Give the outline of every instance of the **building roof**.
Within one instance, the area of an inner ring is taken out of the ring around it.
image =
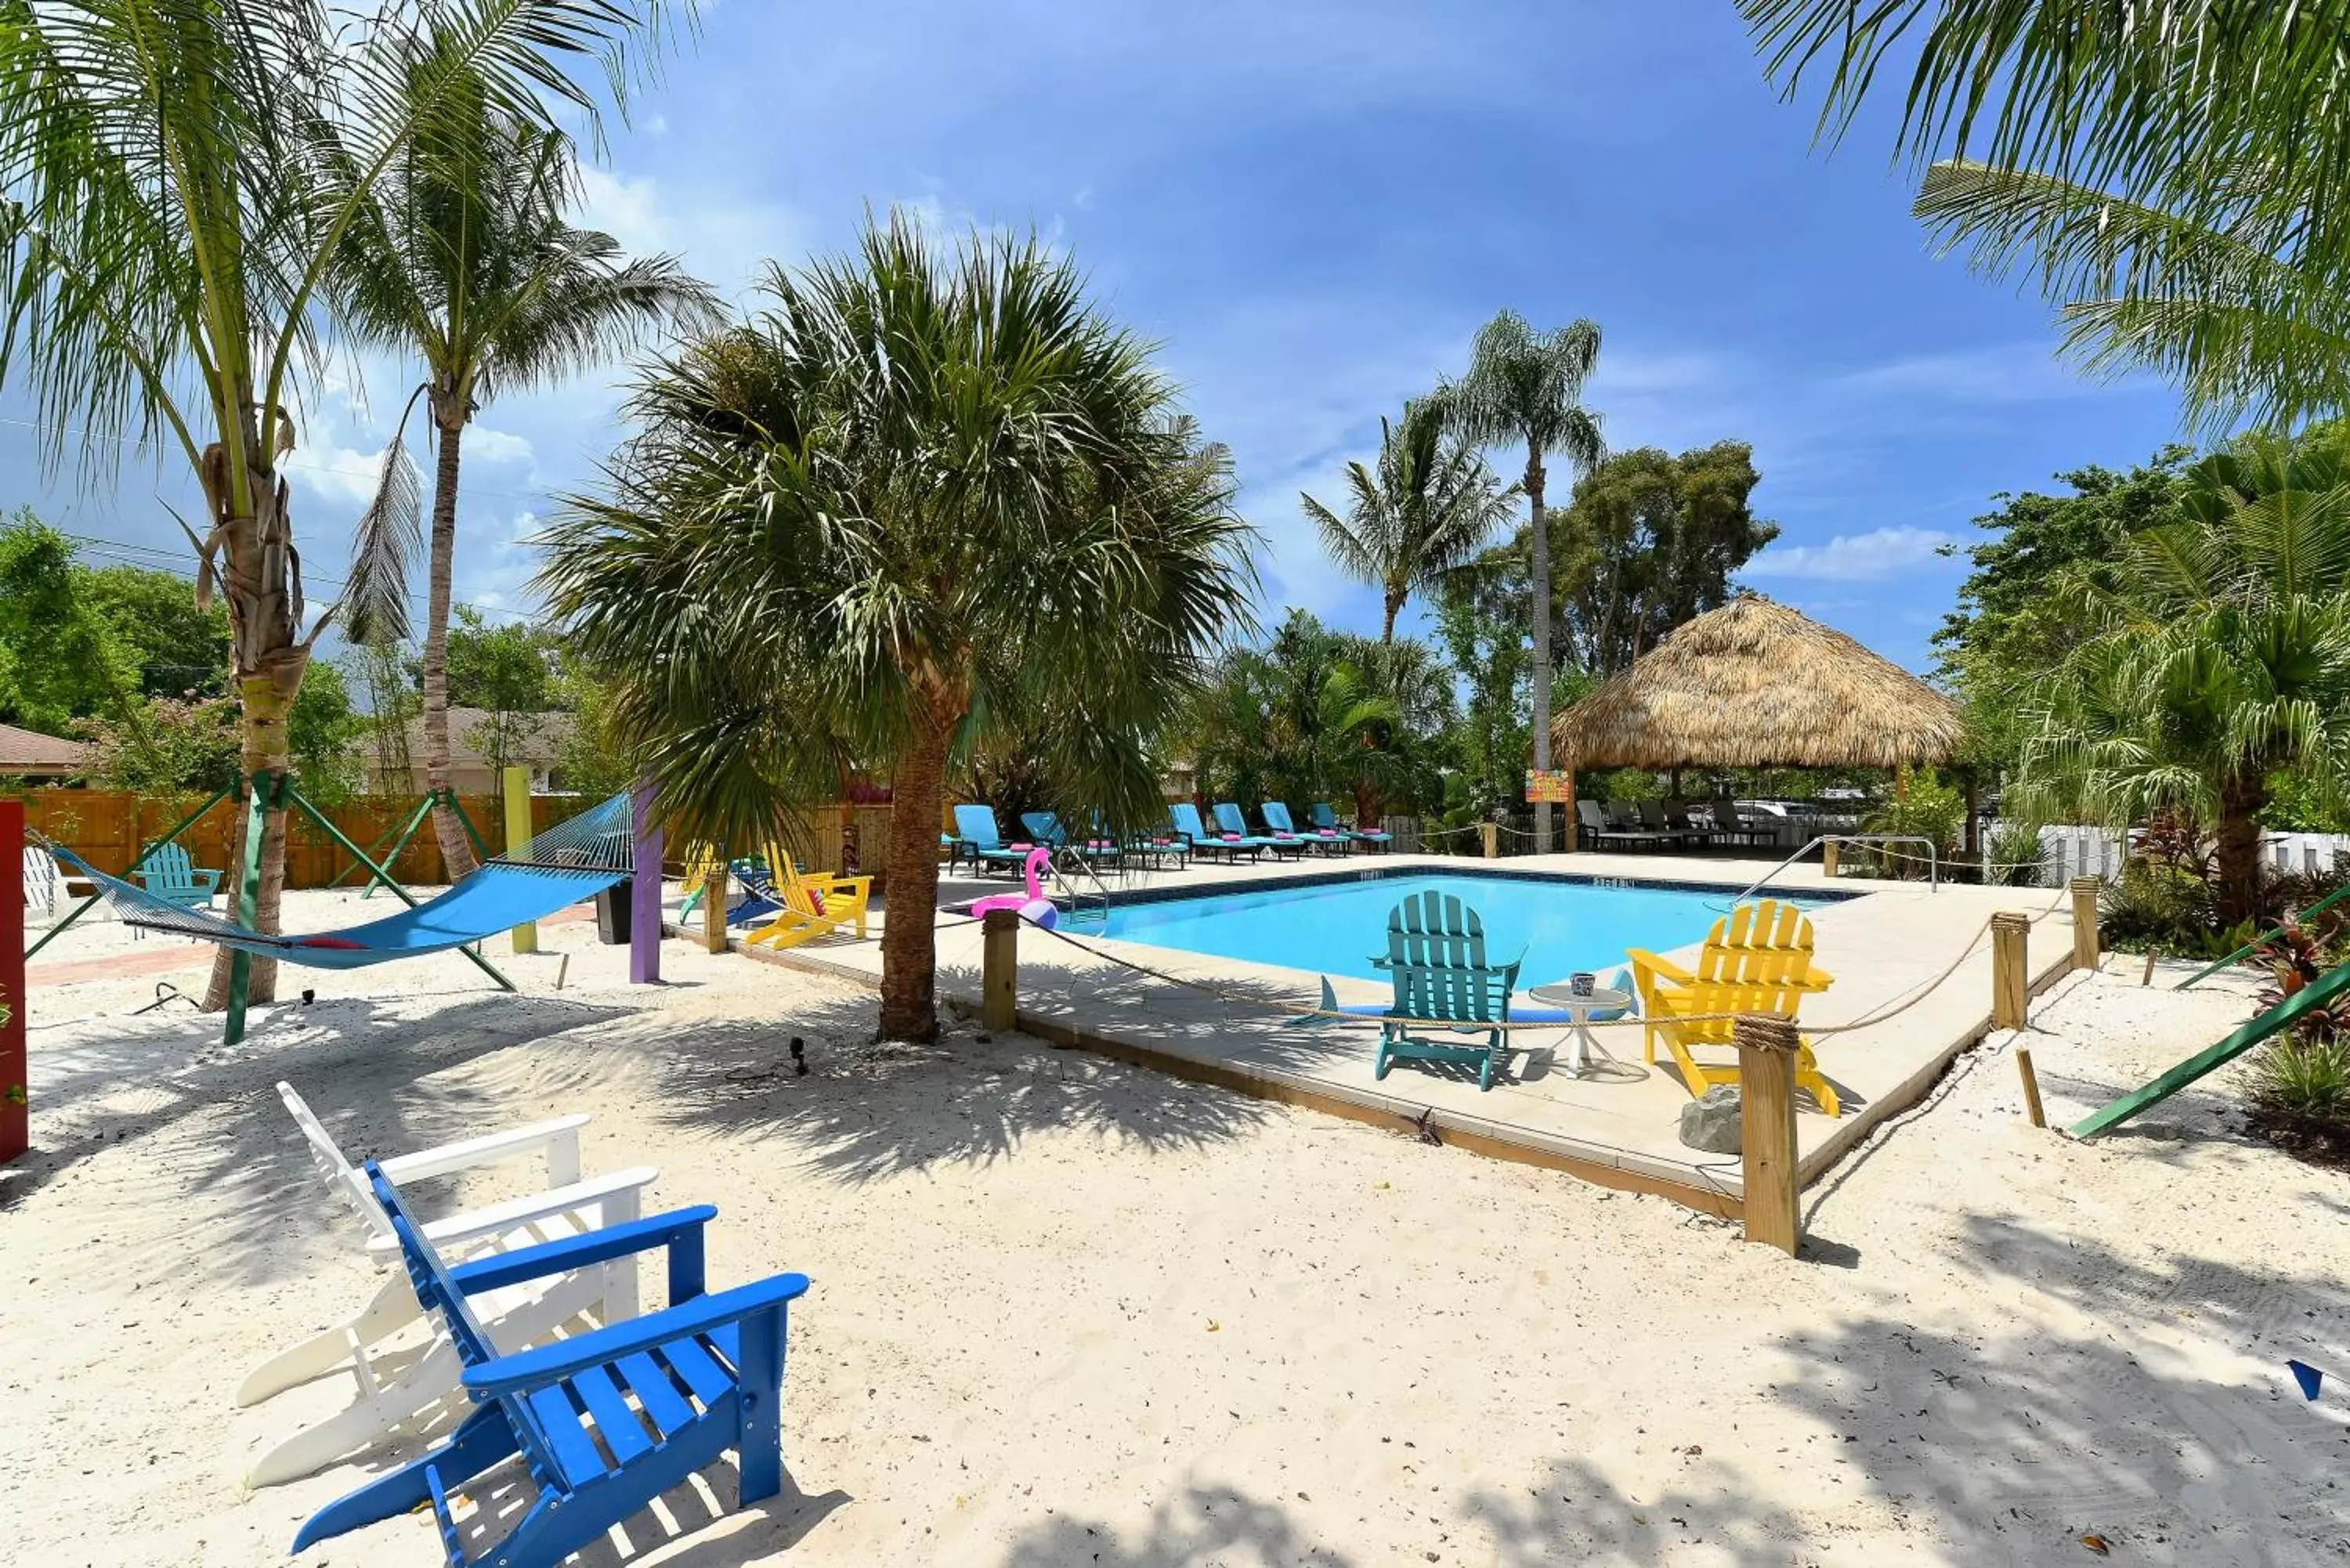
[[[77,774],[84,768],[88,747],[80,742],[0,722],[0,775],[63,776]]]
[[[1554,718],[1554,748],[1561,766],[1883,767],[1947,761],[1962,736],[1960,711],[1950,698],[1845,635],[1760,596],[1744,594],[1673,630],[1654,649]]]
[[[574,729],[572,715],[559,711],[506,714],[515,727],[513,749],[506,760],[510,764],[544,767],[556,762]],[[451,707],[447,712],[452,763],[460,765],[483,764],[486,760],[479,749],[468,741],[473,732],[494,717],[491,711],[471,707]],[[407,725],[408,745],[411,755],[421,766],[423,753],[422,721],[421,716]]]

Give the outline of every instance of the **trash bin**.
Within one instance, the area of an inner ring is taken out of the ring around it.
[[[598,894],[596,898],[597,924],[600,941],[607,945],[626,945],[630,941],[632,931],[632,885],[630,880],[624,879]]]

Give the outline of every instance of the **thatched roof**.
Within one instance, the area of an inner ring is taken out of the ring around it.
[[[1748,593],[1681,626],[1628,668],[1554,718],[1554,742],[1558,766],[1889,767],[1947,760],[1961,739],[1960,711],[1950,699],[1850,638],[1766,598]]]

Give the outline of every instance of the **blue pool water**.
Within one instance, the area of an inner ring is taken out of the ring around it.
[[[1503,962],[1525,949],[1521,985],[1546,984],[1583,969],[1605,975],[1622,964],[1630,947],[1663,951],[1703,940],[1731,892],[1644,887],[1606,887],[1560,880],[1433,874],[1232,892],[1112,907],[1106,936],[1197,953],[1373,980],[1383,979],[1371,956],[1385,953],[1388,914],[1404,898],[1432,889],[1459,897],[1482,919],[1490,959]],[[1794,899],[1808,908],[1821,901]]]

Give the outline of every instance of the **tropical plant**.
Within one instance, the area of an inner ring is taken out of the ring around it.
[[[845,771],[886,774],[894,794],[886,873],[891,906],[916,915],[885,922],[880,1032],[891,1039],[935,1034],[933,905],[944,782],[952,753],[985,732],[1006,698],[1055,696],[1080,721],[1060,727],[1054,775],[1116,827],[1139,827],[1162,811],[1152,737],[1191,695],[1212,650],[1253,594],[1227,455],[1201,441],[1142,345],[1088,304],[1076,266],[1033,239],[978,238],[943,253],[909,218],[868,225],[856,251],[766,278],[770,306],[748,324],[705,338],[641,375],[631,406],[641,430],[608,467],[603,495],[571,499],[553,529],[542,582],[588,657],[625,677],[619,714],[659,789],[661,813],[691,837],[759,843],[795,805],[834,798]]]
[[[2350,59],[2339,47],[2350,19],[2345,4],[2083,5],[2076,0],[1741,0],[1790,93],[1814,62],[1830,66],[1822,127],[1840,134],[1908,39],[1915,47],[1898,143],[1929,169],[1918,208],[1946,244],[1970,244],[1975,266],[1996,275],[2027,271],[2064,310],[2070,348],[2095,371],[2150,366],[2174,377],[2211,429],[2245,411],[2278,427],[2342,406],[2350,390],[2350,224],[2334,224],[2350,164],[2350,131],[2337,108],[2350,82]]]
[[[379,182],[411,148],[445,135],[460,98],[476,83],[500,112],[544,126],[559,111],[594,124],[603,93],[625,89],[631,51],[667,15],[655,0],[389,0],[359,21],[320,0],[89,0],[72,5],[9,4],[0,35],[0,377],[32,402],[48,462],[73,449],[109,466],[129,439],[153,438],[188,464],[204,496],[205,515],[186,532],[197,556],[197,598],[226,597],[242,733],[241,774],[282,776],[290,766],[286,721],[331,609],[308,622],[282,462],[296,445],[296,405],[320,347],[322,283]],[[282,807],[265,817],[259,898],[237,912],[263,930],[276,930],[285,833]],[[224,1004],[234,966],[222,949],[207,1002]],[[250,997],[274,996],[275,964],[254,961]],[[607,67],[597,92],[572,78],[574,65]]]
[[[2035,706],[2021,763],[2024,799],[2123,826],[2158,811],[2180,813],[2212,826],[2219,919],[2229,925],[2255,916],[2262,908],[2259,819],[2277,774],[2294,774],[2323,798],[2339,803],[2350,783],[2350,432],[2329,427],[2301,440],[2250,436],[2190,468],[2180,491],[2181,521],[2144,530],[2126,540],[2108,587],[2076,570],[2063,589],[2092,633],[2057,670],[2045,700]]]
[[[385,171],[349,232],[337,268],[337,303],[354,332],[375,345],[420,356],[428,372],[408,406],[424,400],[436,443],[421,665],[422,759],[429,790],[447,788],[450,764],[448,648],[463,436],[477,412],[503,392],[551,387],[625,353],[663,330],[713,327],[720,317],[715,294],[667,254],[630,260],[610,235],[566,222],[578,185],[572,144],[562,131],[497,107],[476,75],[459,73],[454,92],[437,86],[444,62],[427,60],[411,77],[418,90],[442,90],[454,107],[436,136],[413,144]],[[384,476],[354,548],[348,629],[359,638],[407,635],[411,556],[419,539],[418,496],[404,445],[405,416],[386,453]],[[434,833],[452,877],[467,875],[476,863],[472,841],[452,808],[434,808]]]
[[[1451,669],[1460,683],[1462,698],[1451,732],[1453,753],[1461,771],[1457,807],[1468,821],[1511,810],[1523,798],[1523,774],[1531,742],[1525,715],[1530,606],[1523,560],[1515,551],[1496,549],[1449,575],[1439,593],[1437,628]]]
[[[1443,409],[1434,400],[1408,401],[1399,424],[1381,420],[1381,447],[1375,472],[1358,462],[1348,463],[1347,514],[1343,517],[1308,493],[1301,497],[1305,512],[1318,526],[1325,545],[1343,572],[1383,590],[1382,642],[1393,643],[1396,619],[1412,590],[1428,588],[1471,558],[1513,508],[1519,492],[1503,488],[1474,447],[1446,437]]]
[[[1933,768],[1901,769],[1893,796],[1862,817],[1862,829],[1866,833],[1927,838],[1946,868],[1960,846],[1966,818],[1965,798],[1960,789],[1941,780]],[[1887,844],[1871,851],[1886,875],[1900,877],[1922,877],[1929,874],[1922,849],[1917,844]]]
[[[1453,430],[1478,445],[1524,444],[1527,459],[1522,485],[1529,504],[1534,766],[1548,771],[1552,759],[1552,564],[1545,506],[1548,455],[1556,452],[1579,473],[1588,472],[1605,454],[1598,417],[1582,406],[1582,391],[1596,363],[1601,336],[1596,324],[1583,318],[1551,333],[1536,333],[1519,315],[1504,309],[1477,333],[1467,374],[1439,391]],[[1549,806],[1537,804],[1533,812],[1535,852],[1548,853],[1551,844]]]
[[[1735,573],[1780,533],[1776,524],[1754,516],[1750,496],[1761,481],[1749,443],[1727,441],[1673,455],[1655,447],[1609,453],[1575,483],[1571,504],[1549,514],[1560,642],[1584,671],[1602,677],[1617,673],[1679,625],[1730,600]]]
[[[119,714],[76,720],[73,732],[89,746],[84,759],[85,779],[99,787],[153,795],[222,789],[236,782],[240,747],[235,704],[227,697],[156,698]]]

